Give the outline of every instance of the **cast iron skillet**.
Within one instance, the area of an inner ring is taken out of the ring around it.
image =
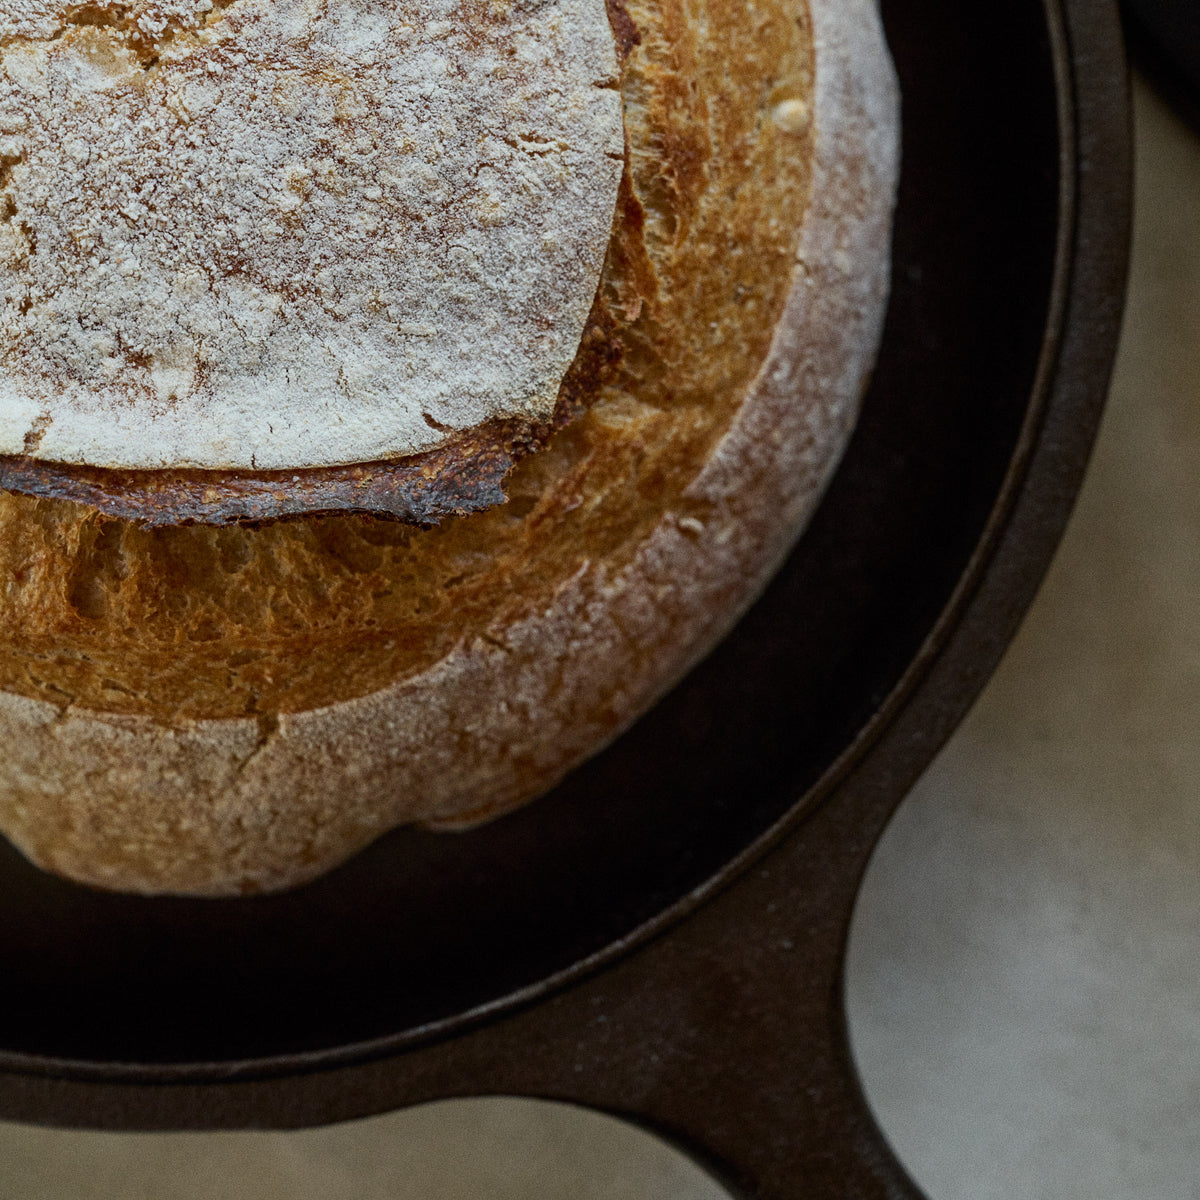
[[[539,804],[465,836],[400,831],[324,880],[286,896],[236,901],[145,900],[96,893],[41,875],[8,850],[0,854],[0,1114],[20,1119],[119,1128],[290,1126],[332,1121],[447,1095],[507,1092],[573,1099],[639,1118],[701,1152],[750,1196],[912,1196],[862,1106],[841,1029],[840,962],[857,883],[883,822],[985,682],[1031,598],[1068,515],[1101,410],[1120,316],[1128,236],[1128,107],[1117,17],[1109,0],[1013,0],[998,6],[947,0],[884,0],[884,16],[903,84],[905,162],[895,238],[893,295],[882,356],[853,444],[812,527],[763,599],[722,647],[628,735]]]

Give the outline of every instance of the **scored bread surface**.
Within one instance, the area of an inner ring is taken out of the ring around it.
[[[724,634],[759,591],[811,514],[846,442],[879,336],[885,302],[899,132],[894,81],[872,0],[773,0],[749,10],[736,0],[632,0],[623,6],[638,34],[620,80],[630,157],[598,297],[622,350],[619,366],[585,413],[512,473],[508,504],[428,530],[361,518],[327,517],[254,529],[141,529],[64,502],[0,495],[0,563],[10,584],[0,602],[0,727],[7,750],[0,768],[0,826],[34,862],[90,883],[133,890],[225,894],[289,887],[328,869],[389,828],[409,820],[449,825],[487,818],[542,792],[627,726]]]
[[[96,467],[288,469],[358,463],[418,453],[491,419],[548,419],[592,308],[625,157],[616,51],[603,0],[217,0],[17,1],[0,7],[0,453]]]

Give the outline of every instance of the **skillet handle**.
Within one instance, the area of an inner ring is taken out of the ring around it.
[[[523,1010],[454,1037],[384,1059],[306,1076],[167,1089],[150,1105],[145,1090],[124,1089],[123,1126],[178,1127],[180,1113],[205,1112],[205,1127],[253,1127],[269,1111],[273,1127],[321,1124],[439,1099],[486,1094],[540,1097],[591,1107],[628,1119],[680,1145],[743,1200],[921,1200],[888,1148],[863,1100],[846,1039],[842,981],[844,950],[857,890],[872,850],[896,802],[896,780],[877,776],[844,780],[835,802],[819,806],[778,846],[690,916],[603,971]],[[910,751],[933,734],[919,725],[903,735]]]
[[[893,804],[867,789],[818,809],[778,848],[690,918],[602,975],[498,1025],[467,1036],[491,1044],[474,1063],[480,1090],[546,1097],[588,1105],[632,1120],[680,1145],[743,1200],[920,1200],[920,1194],[889,1150],[864,1101],[846,1040],[842,978],[845,943],[860,879]]]

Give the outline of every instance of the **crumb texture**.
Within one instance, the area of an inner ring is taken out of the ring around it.
[[[603,0],[108,0],[72,5],[56,0],[4,0],[0,13],[0,452],[103,467],[284,469],[363,462],[417,453],[492,419],[548,419],[595,298],[623,166],[624,140],[616,51]]]

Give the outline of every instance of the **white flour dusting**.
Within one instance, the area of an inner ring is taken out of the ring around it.
[[[421,451],[494,416],[547,417],[578,343],[598,282],[622,169],[623,133],[615,51],[603,0],[214,0],[139,0],[68,5],[55,0],[0,0],[0,452],[117,467],[283,468],[360,462]]]

